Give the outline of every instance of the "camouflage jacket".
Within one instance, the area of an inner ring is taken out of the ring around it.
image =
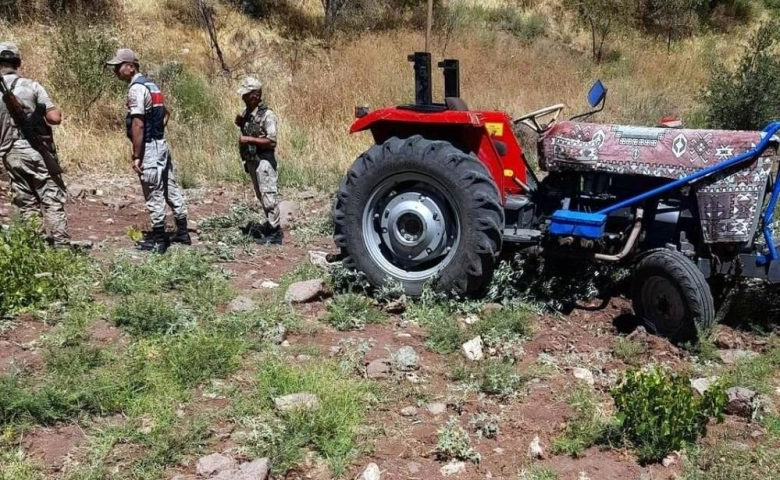
[[[244,111],[242,115],[244,120],[241,130],[241,135],[256,137],[260,138],[265,137],[275,141],[277,140],[277,118],[275,113],[267,107],[265,103],[261,103],[256,109],[250,112]],[[239,149],[242,161],[246,162],[252,160],[258,161],[263,159],[269,161],[275,170],[277,166],[275,155],[275,149],[261,149],[254,145],[240,145]]]

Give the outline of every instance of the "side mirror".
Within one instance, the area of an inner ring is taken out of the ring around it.
[[[588,101],[591,107],[595,108],[598,105],[603,102],[606,96],[607,91],[603,84],[602,84],[601,80],[597,80],[592,86],[588,94]]]

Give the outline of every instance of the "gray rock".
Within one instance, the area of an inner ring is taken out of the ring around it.
[[[309,259],[312,264],[320,268],[327,270],[331,266],[327,260],[327,252],[319,251],[309,251]]]
[[[474,361],[478,361],[484,358],[483,347],[483,342],[480,336],[479,336],[463,344],[461,350],[464,356],[468,359]]]
[[[753,410],[753,400],[756,395],[756,392],[742,387],[733,387],[726,390],[726,393],[728,397],[728,404],[726,408],[726,413],[737,415],[743,417],[751,417]]]
[[[292,394],[281,397],[274,398],[274,404],[279,411],[286,412],[298,409],[302,409],[313,410],[318,408],[320,404],[320,399],[315,395],[310,393],[302,392],[300,393]]]
[[[697,379],[691,380],[691,387],[701,395],[702,395],[708,390],[712,383],[710,379],[704,378],[699,378]]]
[[[386,378],[390,376],[391,369],[390,368],[390,360],[386,359],[378,359],[369,363],[366,368],[366,377],[375,379],[380,378]]]
[[[669,468],[670,467],[676,463],[676,461],[673,455],[669,455],[662,460],[662,464],[665,468]]]
[[[747,350],[718,350],[718,355],[721,360],[724,364],[733,364],[739,361],[745,360],[757,357],[759,354],[755,352]]]
[[[538,436],[535,436],[529,446],[529,454],[531,458],[540,459],[544,459],[544,452],[542,447]]]
[[[592,373],[588,369],[577,367],[573,368],[573,374],[575,378],[585,381],[589,385],[594,385],[595,381]]]
[[[414,475],[415,474],[419,473],[422,467],[422,465],[416,462],[409,462],[407,465],[407,469],[409,473]]]
[[[285,295],[285,300],[294,303],[305,303],[319,298],[325,294],[325,285],[322,279],[317,279],[293,283],[288,289]]]
[[[413,406],[408,406],[401,409],[400,413],[402,416],[409,417],[417,415],[417,408]]]
[[[270,458],[261,458],[245,463],[240,466],[240,475],[239,479],[244,480],[266,480],[269,475],[271,467]]]
[[[401,371],[410,371],[419,367],[419,358],[414,349],[410,346],[403,346],[392,355],[392,363],[395,368]]]
[[[384,306],[384,310],[388,313],[394,314],[398,314],[402,313],[406,310],[407,306],[407,298],[405,295],[401,295],[400,297],[390,302]]]
[[[269,335],[269,339],[276,344],[281,344],[285,339],[287,331],[286,327],[282,324],[277,324],[274,328]]]
[[[227,312],[234,312],[249,311],[254,310],[257,306],[255,302],[249,298],[245,296],[238,296],[229,303],[227,307]]]
[[[270,280],[257,280],[252,284],[252,288],[257,289],[271,289],[276,288],[280,285]]]
[[[458,474],[458,473],[465,472],[466,468],[466,464],[461,461],[453,461],[444,466],[440,468],[440,473],[445,477]]]
[[[380,480],[381,476],[380,470],[377,464],[373,463],[370,463],[358,478],[358,480]]]
[[[288,201],[279,201],[280,224],[283,229],[289,226],[294,222],[299,210],[299,206],[296,202]]]
[[[438,402],[434,402],[436,403],[431,403],[426,406],[426,408],[431,414],[435,415],[439,415],[444,413],[447,409],[447,405],[444,403]]]
[[[197,463],[196,470],[197,475],[208,477],[226,470],[230,470],[235,467],[235,461],[231,458],[218,453],[216,453],[200,458]]]

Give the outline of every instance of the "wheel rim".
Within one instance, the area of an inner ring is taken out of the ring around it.
[[[424,174],[413,172],[391,175],[381,182],[372,194],[363,210],[363,241],[372,260],[384,273],[402,281],[418,281],[427,279],[451,263],[460,241],[460,213],[452,196],[440,182]]]
[[[665,277],[653,276],[647,279],[641,288],[640,299],[643,306],[644,319],[646,323],[658,333],[664,336],[674,335],[685,324],[686,314],[684,301],[679,291],[673,283]]]

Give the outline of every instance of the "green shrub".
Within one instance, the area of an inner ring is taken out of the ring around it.
[[[684,375],[679,375],[657,365],[648,369],[628,371],[622,383],[613,389],[612,393],[617,411],[617,421],[623,434],[637,448],[640,461],[658,461],[671,452],[693,443],[706,432],[706,427],[711,417],[715,417],[722,422],[727,399],[723,387],[719,385],[713,385],[701,396],[696,396],[690,385],[690,379]]]
[[[160,84],[161,89],[168,95],[172,116],[181,122],[187,123],[217,118],[221,115],[218,98],[204,77],[195,74],[187,70],[180,62],[170,62],[165,64],[154,74],[155,78]]]
[[[349,294],[339,295],[327,306],[328,314],[326,318],[326,322],[338,330],[359,330],[364,328],[366,324],[372,324],[381,323],[387,318],[385,314],[377,309],[373,304],[371,300],[364,296],[348,293]]]
[[[69,299],[75,292],[69,287],[88,274],[87,265],[76,253],[65,250],[50,249],[43,238],[37,233],[35,221],[27,222],[17,220],[8,229],[0,229],[0,316],[11,314],[22,310],[36,307],[47,302]]]
[[[714,65],[712,72],[712,76],[702,96],[706,109],[707,124],[712,128],[756,130],[760,130],[770,121],[776,118],[780,109],[780,56],[775,49],[780,39],[780,32],[777,28],[776,23],[766,22],[751,37],[735,71],[728,71],[722,64]]]
[[[545,34],[548,25],[546,16],[535,14],[525,14],[520,8],[509,6],[502,6],[504,7],[488,10],[487,18],[488,22],[494,25],[499,29],[507,32],[524,41],[530,41]]]
[[[180,305],[176,304],[174,299],[163,295],[140,293],[126,298],[116,307],[113,318],[116,326],[123,327],[136,336],[141,336],[165,334],[173,334],[194,325],[195,321],[188,313],[183,311]]]
[[[456,417],[451,417],[446,424],[437,430],[438,440],[435,450],[438,459],[443,461],[456,460],[470,461],[476,464],[481,463],[481,455],[471,446],[468,432],[461,427]]]
[[[116,79],[113,72],[104,68],[104,62],[113,56],[119,45],[116,32],[109,27],[100,25],[86,25],[76,20],[62,22],[54,37],[54,48],[53,57],[65,62],[62,66],[51,70],[52,84],[63,104],[69,105],[76,116],[83,118],[89,115],[90,109],[104,94],[116,98],[122,95],[124,84]]]

